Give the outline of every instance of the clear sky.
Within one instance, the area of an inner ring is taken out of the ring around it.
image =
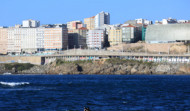
[[[0,26],[13,26],[16,24],[21,24],[22,20],[29,19],[39,20],[43,24],[48,24],[65,23],[69,21],[78,20],[82,20],[89,17],[93,16],[102,11],[109,12],[111,17],[111,24],[124,23],[125,21],[134,19],[138,18],[142,18],[155,21],[156,20],[161,20],[164,18],[173,17],[171,18],[190,20],[190,0],[0,0]]]

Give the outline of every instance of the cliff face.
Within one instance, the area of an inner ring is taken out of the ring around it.
[[[116,74],[120,75],[129,74],[127,75],[134,74],[190,74],[190,65],[184,64],[176,64],[150,63],[146,62],[132,61],[116,59],[112,59],[110,60],[98,61],[94,61],[80,62],[82,61],[74,62],[63,62],[57,63],[59,62],[54,62],[48,65],[40,66],[34,66],[31,68],[27,70],[17,71],[13,68],[10,70],[6,70],[5,66],[2,63],[0,66],[0,73],[9,72],[17,74]]]
[[[127,75],[134,74],[190,74],[190,65],[184,64],[174,64],[152,63],[135,61],[131,61],[115,59],[111,59],[113,60],[103,61],[84,62],[80,63],[81,62],[65,63],[57,65],[56,66],[56,62],[55,62],[48,66],[49,67],[47,73],[48,74],[116,74],[120,75],[129,74]]]

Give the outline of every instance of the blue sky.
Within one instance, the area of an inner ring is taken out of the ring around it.
[[[124,23],[125,21],[134,19],[138,18],[142,18],[155,21],[156,20],[161,20],[164,18],[172,17],[173,18],[190,20],[190,16],[189,12],[190,8],[190,0],[0,0],[0,26],[13,26],[16,24],[21,24],[22,20],[29,19],[39,20],[43,24],[65,23],[69,21],[76,20],[82,20],[89,17],[93,16],[102,11],[109,12],[111,17],[111,24]]]

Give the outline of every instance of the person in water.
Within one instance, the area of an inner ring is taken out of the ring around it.
[[[89,107],[85,108],[87,107],[84,107],[84,111],[90,111]]]

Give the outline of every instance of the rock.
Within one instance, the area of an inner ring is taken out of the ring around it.
[[[115,60],[110,62],[105,61],[85,62],[65,62],[61,64],[57,65],[56,66],[56,62],[46,65],[36,65],[30,69],[16,72],[15,68],[12,68],[12,70],[5,70],[5,68],[4,64],[0,64],[0,72],[1,74],[5,72],[17,73],[22,74],[190,74],[190,65],[188,64],[168,64],[170,63],[164,64],[166,63],[149,64],[136,61],[119,61]]]
[[[136,67],[133,67],[131,70],[131,74],[137,74],[138,70],[137,71]]]
[[[168,65],[158,65],[155,71],[157,74],[164,74],[168,72],[170,72],[170,66]]]

